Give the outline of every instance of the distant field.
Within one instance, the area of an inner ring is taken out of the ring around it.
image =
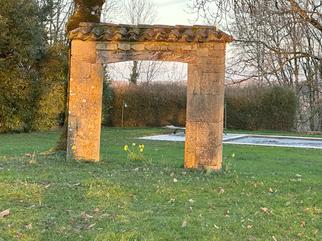
[[[182,169],[184,143],[146,141],[136,140],[137,137],[167,132],[163,129],[124,129],[112,128],[103,130],[102,139],[102,163],[90,164],[75,162],[66,162],[62,154],[48,155],[40,154],[53,147],[59,136],[59,132],[0,135],[0,212],[10,208],[10,216],[0,219],[0,240],[99,240],[192,240],[249,241],[276,240],[322,240],[322,151],[291,148],[264,147],[224,145],[225,172],[217,174],[203,171],[190,171]],[[123,146],[134,142],[145,144],[147,161],[128,161]],[[280,134],[275,132],[264,132],[268,134]]]

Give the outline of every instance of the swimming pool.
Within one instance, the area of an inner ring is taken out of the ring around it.
[[[274,136],[252,135],[246,135],[238,138],[232,139],[225,142],[223,143],[232,144],[257,145],[262,146],[273,146],[288,147],[307,148],[318,149],[322,149],[322,139],[320,138],[311,138],[301,137],[279,136]]]
[[[322,149],[322,138],[299,137],[285,136],[272,136],[262,135],[240,134],[227,134],[223,136],[223,143],[228,144],[246,145],[263,146],[269,146],[288,147],[305,148],[318,149]],[[139,138],[145,140],[165,141],[184,142],[186,137],[182,132],[178,134],[158,135],[154,136],[150,136]]]

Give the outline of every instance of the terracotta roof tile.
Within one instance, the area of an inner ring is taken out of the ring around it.
[[[233,37],[223,32],[212,26],[200,26],[202,25],[186,26],[179,25],[175,26],[155,25],[128,25],[122,24],[118,25],[114,24],[81,23],[79,27],[69,33],[69,39],[71,40],[76,39],[98,41],[139,41],[162,42],[196,42],[200,43],[209,42],[229,42],[233,41]]]

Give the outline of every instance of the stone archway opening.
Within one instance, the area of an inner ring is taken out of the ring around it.
[[[145,61],[137,61],[137,72],[139,73],[138,78],[138,83],[146,83],[148,84],[159,83],[176,82],[187,83],[188,67],[187,63],[168,61],[153,61],[147,60]],[[123,62],[119,62],[117,63],[104,65],[104,68],[107,69],[110,78],[114,81],[120,82],[125,81],[124,83],[130,83],[131,75],[134,71],[133,72],[134,61],[127,61]]]
[[[219,170],[222,166],[222,146],[224,98],[225,62],[226,43],[231,42],[233,38],[214,27],[204,26],[190,26],[126,25],[81,23],[80,27],[70,32],[69,37],[71,41],[71,58],[68,107],[69,111],[68,126],[67,156],[73,159],[97,162],[100,158],[101,111],[103,75],[102,65],[126,61],[139,61],[143,60],[180,62],[188,64],[187,103],[186,138],[184,163],[186,168],[208,168]]]
[[[112,64],[104,65],[106,80],[113,94],[113,103],[110,110],[108,120],[109,125],[117,127],[163,127],[172,125],[174,126],[185,127],[186,115],[186,95],[188,67],[186,63],[171,62],[165,61],[139,61],[137,62],[129,61]],[[138,76],[135,85],[132,81],[133,76]],[[137,64],[135,69],[133,67]]]

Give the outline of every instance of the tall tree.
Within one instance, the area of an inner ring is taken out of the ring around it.
[[[32,129],[32,122],[34,117],[35,105],[34,99],[37,94],[39,79],[38,65],[45,49],[44,32],[40,16],[41,10],[35,0],[18,0],[14,1],[0,0],[0,34],[1,32],[0,44],[0,131],[27,131]]]

